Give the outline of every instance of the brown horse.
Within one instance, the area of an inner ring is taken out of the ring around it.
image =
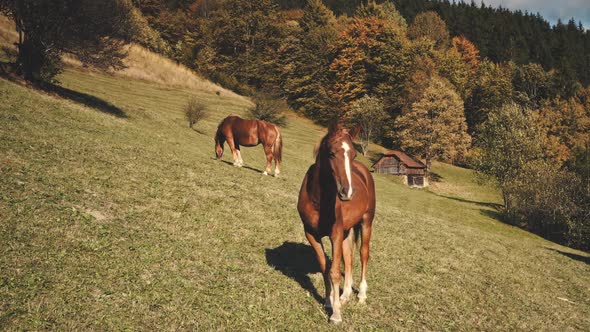
[[[273,124],[260,120],[246,120],[234,115],[230,115],[221,121],[218,127],[215,137],[215,149],[217,159],[221,159],[224,151],[224,143],[227,142],[231,150],[234,161],[234,166],[240,167],[243,166],[243,160],[240,151],[240,146],[251,147],[262,143],[266,156],[266,167],[263,174],[268,175],[271,171],[272,161],[275,160],[275,171],[274,175],[278,176],[280,172],[280,165],[282,157],[282,139],[278,127]]]
[[[328,133],[322,140],[316,155],[316,162],[309,168],[301,186],[298,203],[298,210],[304,225],[305,235],[315,251],[324,279],[326,293],[325,306],[332,309],[330,321],[337,324],[342,321],[340,308],[342,304],[349,300],[352,292],[353,233],[356,240],[361,234],[361,281],[358,297],[360,303],[364,303],[367,296],[366,268],[369,256],[369,244],[375,209],[375,188],[372,176],[367,167],[355,160],[356,154],[352,142],[358,133],[358,129],[351,132],[337,125],[331,125]],[[332,244],[332,262],[328,272],[326,258],[321,240],[325,236],[329,236]],[[339,288],[341,275],[340,263],[344,259],[345,274],[343,294],[339,298]]]

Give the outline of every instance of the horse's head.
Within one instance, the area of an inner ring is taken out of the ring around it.
[[[224,149],[224,142],[225,140],[223,136],[219,133],[217,133],[215,137],[215,151],[216,157],[217,159],[221,159],[223,155]]]
[[[360,130],[357,128],[350,130],[342,128],[339,124],[334,124],[330,126],[328,133],[321,142],[318,153],[318,157],[323,161],[324,165],[329,167],[336,183],[337,193],[340,199],[344,201],[350,200],[354,192],[352,184],[352,162],[356,156],[356,152],[353,145],[353,141]]]

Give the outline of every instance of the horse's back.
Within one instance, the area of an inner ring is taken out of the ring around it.
[[[258,136],[260,141],[264,144],[265,144],[269,146],[273,144],[277,138],[279,134],[278,128],[273,124],[262,120],[258,120]]]
[[[220,126],[220,129],[226,137],[226,138],[230,138],[237,142],[239,145],[246,146],[254,146],[259,144],[258,133],[258,120],[251,120],[243,119],[236,115],[230,115],[223,120]]]

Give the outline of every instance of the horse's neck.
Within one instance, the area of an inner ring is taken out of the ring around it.
[[[333,178],[330,170],[327,165],[323,164],[319,158],[318,158],[315,165],[313,174],[312,176],[313,180],[310,187],[310,191],[311,197],[315,204],[319,204],[323,201],[330,200],[336,197],[336,185]]]

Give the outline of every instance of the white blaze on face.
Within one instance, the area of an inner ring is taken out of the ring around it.
[[[344,150],[345,166],[345,170],[349,186],[347,194],[347,198],[351,198],[353,189],[352,187],[351,168],[348,152],[350,150],[350,146],[345,142],[342,142],[342,147]]]

